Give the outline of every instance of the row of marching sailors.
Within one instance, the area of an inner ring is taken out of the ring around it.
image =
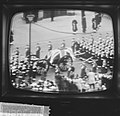
[[[20,53],[19,48],[20,47],[16,47],[15,52],[14,50],[14,54],[12,54],[12,59],[10,60],[14,61],[13,60],[18,58]],[[35,54],[36,58],[40,58],[40,52],[41,48],[38,42],[36,46],[36,50]],[[28,58],[30,54],[30,49],[28,45],[25,47],[25,58]]]
[[[41,48],[38,42],[36,45],[36,51],[35,52],[36,58],[40,58],[40,54]],[[30,49],[28,45],[27,45],[25,49],[25,56],[26,58],[29,57],[30,53]]]
[[[82,37],[84,38],[79,39],[79,41],[77,41],[73,38],[72,42],[72,46],[71,46],[73,50],[74,53],[74,50],[75,52],[74,47],[78,50],[79,49],[78,45],[79,47],[79,44],[85,48],[91,50],[95,50],[94,52],[97,51],[97,52],[102,51],[106,51],[107,52],[114,49],[114,45],[113,36],[109,37],[107,36],[104,38],[102,38],[101,33],[98,38],[94,37],[95,38],[91,37],[93,38],[88,38]],[[98,49],[96,50],[94,49]]]
[[[15,62],[19,60],[20,50],[19,52],[19,47],[15,47],[17,48],[15,49],[14,54],[12,54],[11,58],[11,62]],[[40,51],[41,49],[39,44],[38,42],[36,46],[36,50],[35,54],[36,58],[40,58]],[[28,45],[27,45],[25,49],[25,58],[29,58],[30,53],[30,49]]]
[[[114,47],[110,45],[112,44],[106,44],[106,45],[102,42],[98,44],[97,45],[95,41],[92,43],[89,42],[89,43],[86,41],[79,42],[79,44],[76,40],[76,44],[73,51],[75,54],[75,56],[85,60],[89,60],[87,59],[91,58],[95,60],[97,60],[97,64],[100,66],[102,66],[103,59],[104,60],[106,60],[107,66],[110,68],[112,68],[113,64],[114,54]],[[110,42],[109,40],[108,43]]]
[[[77,48],[77,44],[81,43],[83,45],[88,48],[95,47],[101,49],[102,49],[102,48],[107,50],[115,48],[114,47],[114,45],[113,36],[112,36],[107,33],[106,32],[106,36],[104,37],[102,37],[102,34],[99,34],[99,37],[98,37],[91,35],[91,37],[90,38],[84,37],[78,39],[78,42],[77,39],[76,41],[74,37],[72,40],[72,46],[71,44],[72,50],[75,45],[76,45]]]
[[[80,47],[81,48],[88,49],[88,50],[96,53],[97,55],[97,53],[101,53],[101,51],[110,52],[108,51],[114,50],[114,48],[113,37],[110,38],[112,39],[105,39],[107,40],[100,38],[99,37],[98,41],[93,38],[94,39],[88,39],[83,37],[81,41],[77,42],[79,41],[75,41],[75,39],[72,40],[72,46],[71,46],[73,50],[73,52],[78,51]]]
[[[13,71],[13,73],[15,69],[16,70],[20,67],[21,67],[21,64],[23,64],[25,65],[22,65],[22,69],[24,70],[24,68],[26,68],[29,61],[28,60],[30,60],[26,57],[29,57],[30,53],[29,49],[30,51],[29,46],[26,47],[25,57],[24,62],[22,59],[21,62],[19,56],[20,52],[18,47],[16,47],[16,48],[13,55],[11,56],[10,63],[11,68]],[[37,44],[36,57],[39,58],[40,56],[40,48]],[[25,60],[26,58],[27,60]],[[24,72],[24,71],[23,71],[23,72]]]

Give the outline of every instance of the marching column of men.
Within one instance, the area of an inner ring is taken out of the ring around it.
[[[94,42],[91,38],[91,40],[88,38],[81,38],[83,39],[78,42],[74,40],[74,46],[72,46],[73,52],[74,52],[76,57],[78,57],[82,60],[85,60],[89,62],[90,60],[88,59],[92,59],[95,60],[98,66],[98,67],[103,68],[107,67],[108,68],[112,71],[113,67],[114,55],[114,47],[113,36],[109,37],[111,36],[108,36],[108,33],[107,33],[105,38],[101,38],[101,33],[98,39],[97,40],[99,41],[94,40]]]

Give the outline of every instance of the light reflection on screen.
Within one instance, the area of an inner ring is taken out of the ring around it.
[[[40,92],[76,92],[80,93],[84,92],[101,91],[108,89],[110,87],[113,76],[113,70],[114,48],[114,42],[113,27],[111,17],[108,15],[103,13],[80,10],[37,10],[33,11],[22,12],[14,15],[11,25],[10,40],[10,56],[9,58],[10,62],[10,66],[11,82],[14,87],[17,88],[23,89]]]

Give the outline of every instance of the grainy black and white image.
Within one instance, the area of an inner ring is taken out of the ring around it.
[[[33,91],[40,92],[77,92],[75,93],[93,92],[107,90],[111,85],[112,80],[113,76],[114,52],[114,40],[113,25],[111,17],[107,14],[101,12],[97,12],[82,10],[68,10],[58,9],[56,10],[36,10],[23,12],[15,14],[12,19],[10,36],[9,41],[10,47],[9,51],[10,71],[10,76],[12,85],[16,88]]]

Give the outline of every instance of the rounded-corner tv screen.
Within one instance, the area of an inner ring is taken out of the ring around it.
[[[10,80],[13,87],[24,90],[46,93],[50,92],[55,93],[59,93],[63,92],[66,93],[70,92],[80,93],[95,92],[102,91],[106,90],[110,88],[113,77],[114,61],[114,40],[113,25],[112,18],[108,14],[100,12],[90,11],[84,10],[56,9],[45,9],[41,10],[34,10],[21,12],[17,13],[12,17],[9,40],[9,64]]]

